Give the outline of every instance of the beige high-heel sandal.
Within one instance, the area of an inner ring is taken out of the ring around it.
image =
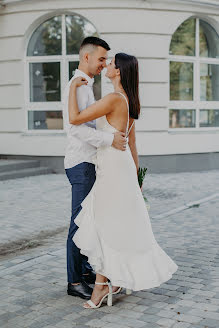
[[[99,282],[95,282],[96,285],[108,285],[109,289],[109,291],[106,295],[105,294],[97,305],[96,305],[90,300],[87,301],[83,306],[84,308],[89,309],[95,309],[100,307],[104,299],[107,297],[107,304],[108,306],[112,306],[112,286],[110,282],[101,283]],[[91,307],[86,307],[85,305],[87,304]]]

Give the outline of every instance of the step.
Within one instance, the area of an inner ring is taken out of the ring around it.
[[[28,168],[11,171],[5,172],[1,172],[0,175],[0,181],[7,180],[15,179],[32,176],[42,175],[49,174],[53,173],[53,170],[51,168],[47,167],[36,167],[32,168]]]
[[[20,170],[24,169],[29,168],[39,167],[40,165],[40,161],[38,160],[9,160],[1,159],[0,162],[0,173],[3,172],[8,172],[13,171]]]

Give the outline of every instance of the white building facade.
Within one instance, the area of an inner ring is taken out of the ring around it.
[[[164,166],[169,166],[170,171],[184,165],[185,169],[200,167],[200,169],[219,168],[219,1],[207,0],[171,0],[120,0],[58,0],[0,0],[0,156],[17,156],[55,158],[63,158],[65,152],[66,136],[62,127],[62,94],[65,86],[77,66],[79,45],[84,37],[91,35],[99,36],[108,42],[111,48],[109,58],[118,52],[125,52],[136,56],[139,60],[140,82],[141,117],[136,123],[138,152],[143,162],[149,163],[161,171]],[[96,79],[95,91],[97,98],[111,92],[112,88],[103,73],[102,78]]]

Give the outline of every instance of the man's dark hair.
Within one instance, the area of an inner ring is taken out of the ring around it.
[[[97,37],[92,36],[90,37],[86,37],[82,42],[80,47],[80,51],[85,45],[91,44],[90,45],[98,46],[102,47],[108,51],[110,50],[110,48],[108,44],[103,40]]]

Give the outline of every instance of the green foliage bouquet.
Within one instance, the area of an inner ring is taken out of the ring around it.
[[[143,168],[139,167],[138,174],[138,181],[140,188],[142,187],[143,183],[147,170],[147,168]],[[146,206],[149,211],[150,207],[150,206],[148,201],[146,197],[143,194],[144,199],[146,203]]]
[[[143,168],[139,167],[138,174],[138,178],[139,186],[142,187],[144,179],[146,174],[147,168]]]

